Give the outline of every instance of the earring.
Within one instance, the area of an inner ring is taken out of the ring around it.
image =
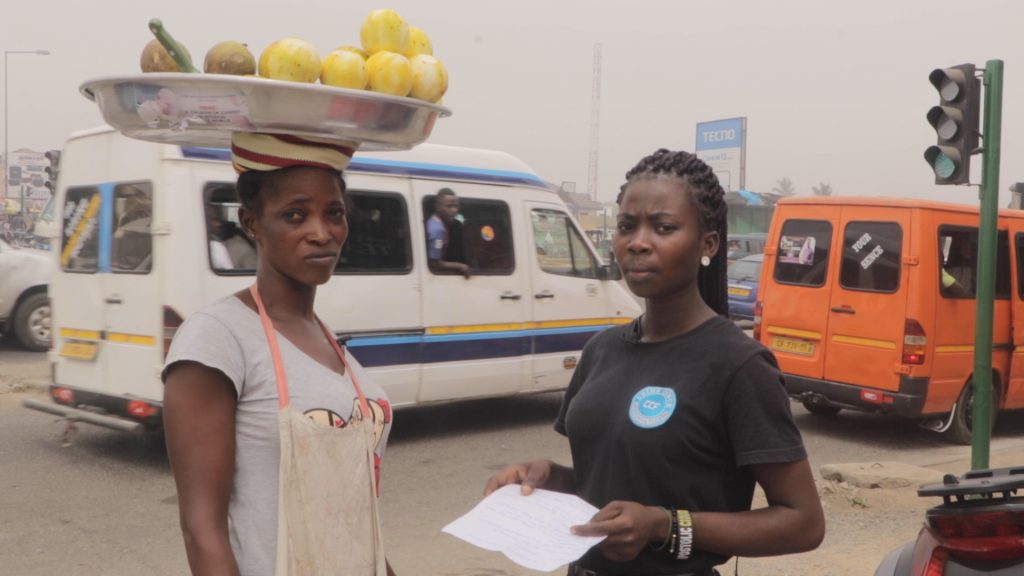
[[[711,263],[711,259],[707,256],[703,256],[700,261],[702,266],[704,267],[708,267]]]

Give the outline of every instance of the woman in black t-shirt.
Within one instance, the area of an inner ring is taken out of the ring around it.
[[[619,197],[618,229],[612,248],[632,292],[646,300],[646,313],[629,325],[607,330],[588,342],[564,399],[555,429],[569,437],[573,460],[572,468],[542,459],[510,466],[490,478],[484,493],[517,482],[525,495],[538,488],[574,493],[601,509],[588,524],[572,528],[575,534],[608,536],[569,569],[570,576],[715,574],[714,567],[734,556],[766,556],[802,552],[818,547],[824,535],[824,516],[800,435],[793,421],[780,372],[771,353],[727,321],[726,252],[718,249],[726,237],[726,207],[723,191],[710,167],[690,153],[659,150],[628,172]],[[755,482],[765,491],[767,507],[750,510]]]

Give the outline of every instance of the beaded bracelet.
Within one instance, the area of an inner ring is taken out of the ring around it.
[[[692,517],[689,511],[680,509],[676,511],[676,549],[674,555],[676,559],[681,560],[688,559],[692,550],[693,538],[692,521]]]
[[[674,522],[673,520],[674,516],[673,512],[663,507],[659,507],[666,513],[669,521],[669,528],[667,532],[664,541],[660,545],[656,546],[651,545],[652,550],[656,551],[660,551],[664,549],[668,545],[672,538]]]

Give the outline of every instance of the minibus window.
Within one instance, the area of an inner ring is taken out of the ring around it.
[[[825,282],[831,248],[832,224],[826,221],[792,219],[784,223],[777,250],[777,255],[773,273],[775,281],[785,284],[814,287],[822,286]]]
[[[255,243],[243,232],[238,215],[239,203],[236,195],[235,184],[230,182],[207,183],[204,187],[204,216],[209,266],[218,275],[255,275],[257,260]]]
[[[150,229],[152,218],[152,184],[147,182],[117,184],[114,189],[114,205],[113,234],[111,244],[111,270],[115,273],[127,273],[148,274],[152,268],[152,238]]]
[[[1018,278],[1018,297],[1024,300],[1024,233],[1017,233],[1015,238]]]
[[[99,224],[102,206],[101,195],[98,187],[73,187],[67,189],[64,205],[62,210],[63,220],[61,235],[61,250],[60,257],[62,270],[68,272],[97,273]]]
[[[875,292],[894,292],[899,289],[902,254],[902,229],[898,223],[890,222],[854,222],[847,223],[844,234],[842,259],[840,273],[840,283],[843,288],[853,290]]]
[[[939,230],[939,257],[941,264],[939,279],[940,292],[943,297],[953,299],[974,299],[976,294],[978,243],[978,228],[966,227],[942,226]],[[1007,231],[999,230],[997,240],[997,251],[995,295],[996,299],[1008,299],[1010,295],[1009,241]]]
[[[511,275],[515,269],[514,246],[509,207],[505,202],[466,197],[456,192],[458,199],[458,213],[454,221],[443,223],[445,239],[435,248],[432,257],[431,242],[427,238],[428,266],[434,275],[458,275],[459,271],[434,265],[431,259],[467,264],[471,275]],[[424,224],[429,238],[431,225],[430,219],[434,217],[436,195],[430,195],[423,198],[423,210],[427,220]],[[435,222],[435,226],[440,226],[440,222]]]
[[[347,214],[349,233],[336,269],[336,273],[349,274],[404,274],[412,270],[408,212],[403,198],[398,194],[348,190],[346,194]]]
[[[541,270],[552,274],[588,278],[596,278],[599,265],[567,214],[554,210],[536,209],[531,212],[531,217],[534,247]]]

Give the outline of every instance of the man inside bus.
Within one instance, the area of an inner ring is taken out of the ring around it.
[[[965,236],[953,237],[952,242],[947,260],[942,269],[942,282],[943,292],[956,297],[974,297],[975,291],[975,272],[976,268],[974,244]]]
[[[470,278],[470,268],[465,262],[463,251],[462,226],[456,217],[459,212],[459,200],[454,191],[449,188],[442,188],[434,198],[434,214],[426,221],[428,264],[431,270],[436,273],[454,272],[463,275],[466,279]]]

